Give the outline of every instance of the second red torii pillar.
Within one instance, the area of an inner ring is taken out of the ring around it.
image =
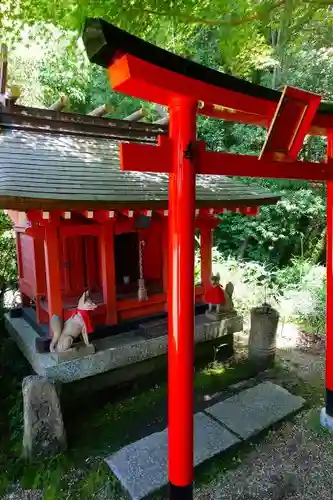
[[[192,499],[193,467],[193,386],[194,364],[194,242],[195,220],[195,182],[196,172],[192,150],[196,140],[196,100],[180,96],[172,99],[169,106],[170,118],[170,135],[172,147],[172,169],[169,175],[169,260],[168,319],[168,430],[169,460],[169,499]]]

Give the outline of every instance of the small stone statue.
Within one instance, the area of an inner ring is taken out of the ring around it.
[[[85,344],[90,346],[88,336],[93,330],[88,312],[97,308],[97,306],[90,297],[89,291],[85,291],[79,300],[77,309],[71,317],[63,324],[59,316],[53,315],[51,323],[51,327],[53,331],[53,337],[50,346],[50,352],[63,352],[71,348],[74,341],[82,335]]]
[[[220,283],[220,276],[218,272],[216,275],[212,275],[211,279],[211,283],[205,291],[204,300],[208,305],[208,309],[206,312],[206,316],[212,319],[216,320],[220,319],[222,315],[225,315],[234,312],[234,307],[232,297],[234,289],[233,285],[230,281],[224,289]],[[215,313],[213,310],[215,307]]]
[[[220,306],[220,313],[235,313],[234,305],[232,297],[233,295],[234,289],[234,285],[230,282],[228,282],[224,289],[225,303]]]

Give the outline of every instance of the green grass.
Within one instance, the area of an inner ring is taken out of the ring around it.
[[[222,390],[230,385],[249,378],[255,374],[253,367],[248,362],[244,361],[240,363],[232,364],[213,362],[209,364],[201,370],[196,373],[194,383],[195,390],[200,393],[206,391],[209,393],[213,393]]]

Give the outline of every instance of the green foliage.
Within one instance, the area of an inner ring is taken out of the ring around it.
[[[213,254],[213,264],[214,272],[219,272],[221,276],[221,282],[224,286],[230,280],[234,285],[234,300],[237,310],[243,314],[247,323],[250,309],[264,302],[268,302],[278,309],[283,321],[292,321],[301,324],[306,331],[318,334],[324,334],[326,330],[325,326],[326,318],[326,270],[324,266],[314,264],[306,258],[296,258],[287,266],[282,269],[274,265],[250,261],[244,261],[232,258],[226,258],[215,248]]]
[[[295,321],[299,323],[309,332],[323,335],[326,331],[326,270],[323,266],[315,265],[307,259],[303,258],[296,258],[286,268],[278,270],[277,275],[277,282],[284,295],[281,306],[287,319],[291,318]]]
[[[298,318],[299,321],[303,327],[307,332],[316,334],[317,335],[326,335],[326,280],[323,279],[321,287],[317,291],[316,301],[315,306],[310,312],[308,310],[304,311],[299,311]]]
[[[260,215],[255,218],[246,217],[239,214],[229,213],[221,215],[221,225],[217,228],[215,236],[217,245],[223,255],[239,255],[249,260],[256,260],[262,262],[270,262],[280,266],[287,264],[292,256],[302,254],[309,255],[313,249],[314,241],[320,236],[325,225],[325,199],[313,190],[304,188],[293,191],[286,191],[281,200],[274,206],[262,206]]]
[[[214,33],[220,55],[216,60],[217,66],[225,71],[251,79],[254,72],[279,69],[282,75],[287,74],[284,66],[288,58],[298,52],[300,46],[307,41],[319,43],[327,43],[332,23],[332,12],[320,0],[309,2],[298,0],[264,0],[260,2],[252,0],[215,0],[214,2],[189,0],[184,2],[163,0],[132,0],[124,3],[120,0],[94,2],[70,0],[60,0],[55,4],[46,0],[22,0],[13,7],[12,0],[3,0],[1,24],[3,29],[10,33],[11,38],[18,39],[21,25],[53,24],[59,28],[80,33],[86,17],[102,17],[123,28],[146,39],[180,54],[187,54],[198,31],[203,29]]]
[[[16,256],[16,248],[15,241],[10,220],[1,210],[0,212],[0,314],[2,314],[5,295],[6,292],[16,287],[17,279]]]

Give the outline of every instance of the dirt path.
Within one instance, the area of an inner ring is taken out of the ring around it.
[[[300,413],[291,421],[285,423],[276,431],[271,432],[248,454],[237,468],[226,473],[220,473],[207,487],[196,489],[195,500],[280,500],[284,499],[325,500],[333,498],[333,457],[332,436],[319,427],[319,411],[324,402],[324,345],[322,341],[302,334],[294,325],[286,325],[279,332],[277,342],[279,364],[293,376],[305,381],[310,395],[312,388],[313,401],[307,400],[313,407]],[[241,345],[246,345],[246,338],[239,339]]]

